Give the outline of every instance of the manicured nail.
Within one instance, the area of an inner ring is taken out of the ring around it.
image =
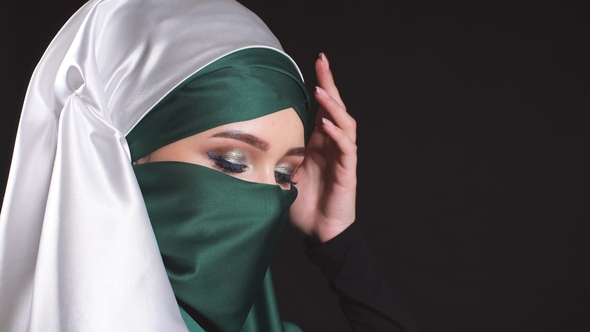
[[[321,120],[323,124],[329,127],[334,127],[334,125],[331,121],[326,118],[322,118]]]
[[[325,54],[323,52],[319,54],[320,59],[322,60],[328,70],[329,68],[329,62]]]
[[[317,86],[316,85],[315,91],[316,89],[316,93],[317,93],[323,96],[323,97],[330,98],[329,94],[323,89],[321,87]]]

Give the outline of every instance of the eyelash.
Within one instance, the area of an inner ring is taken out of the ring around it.
[[[245,171],[246,171],[247,167],[246,165],[233,163],[227,160],[220,156],[207,152],[206,154],[214,161],[215,165],[223,171],[225,172],[232,173],[241,173]]]
[[[297,183],[293,181],[291,179],[291,174],[288,174],[275,171],[275,179],[277,183],[282,184],[287,184],[294,185]]]
[[[237,164],[229,161],[220,156],[212,154],[213,153],[206,152],[207,156],[213,160],[215,165],[219,168],[224,172],[229,173],[240,173],[245,172],[248,167],[242,164]],[[278,184],[286,184],[295,185],[297,182],[291,181],[291,174],[282,173],[282,172],[275,171],[275,179]]]

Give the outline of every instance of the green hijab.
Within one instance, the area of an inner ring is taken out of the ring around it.
[[[301,331],[296,325],[281,321],[269,267],[271,257],[283,227],[287,221],[289,208],[297,194],[296,189],[282,190],[279,186],[247,182],[202,166],[179,162],[157,162],[133,166],[135,171],[164,263],[183,318],[190,331]],[[187,79],[166,96],[136,126],[127,137],[133,161],[163,146],[181,139],[224,124],[257,118],[290,107],[295,109],[305,126],[308,113],[309,97],[298,70],[290,59],[278,51],[264,48],[250,48],[231,53],[210,64]]]

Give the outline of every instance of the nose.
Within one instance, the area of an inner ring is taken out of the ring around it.
[[[269,184],[276,184],[276,182],[274,172],[274,164],[272,167],[269,165],[265,165],[260,171],[257,182]]]

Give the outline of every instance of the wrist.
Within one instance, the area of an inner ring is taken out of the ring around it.
[[[332,239],[337,236],[350,226],[355,220],[350,220],[352,221],[333,224],[328,224],[322,223],[312,230],[308,236],[311,242],[317,245],[322,244]]]

